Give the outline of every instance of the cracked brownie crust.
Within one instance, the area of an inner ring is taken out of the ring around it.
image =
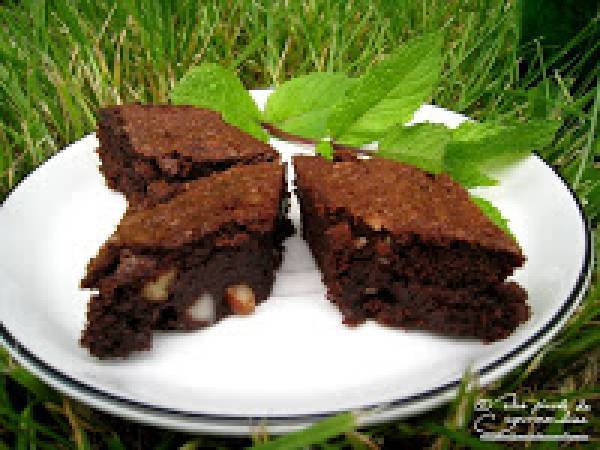
[[[236,167],[190,183],[185,191],[149,210],[128,211],[115,232],[90,262],[81,287],[99,290],[92,297],[88,307],[87,322],[80,341],[94,355],[100,357],[123,357],[133,351],[150,349],[153,330],[161,329],[191,330],[206,327],[232,314],[250,314],[255,306],[267,298],[271,291],[275,271],[281,262],[282,242],[293,230],[286,216],[287,196],[283,165],[275,163]]]
[[[223,121],[219,112],[190,106],[128,104],[104,108],[99,111],[98,134],[100,145],[98,152],[102,162],[100,169],[111,188],[124,193],[132,206],[147,207],[170,198],[182,190],[186,182],[242,164],[251,164],[278,160],[278,155],[273,148]]]
[[[301,206],[303,235],[308,242],[320,268],[331,300],[339,307],[347,324],[356,325],[370,318],[389,326],[421,329],[458,336],[470,336],[492,341],[505,337],[529,317],[526,292],[517,284],[504,282],[507,276],[524,263],[524,257],[517,243],[494,224],[469,199],[468,193],[445,174],[431,175],[412,166],[378,158],[351,161],[331,162],[319,157],[299,156],[294,158],[297,192]]]

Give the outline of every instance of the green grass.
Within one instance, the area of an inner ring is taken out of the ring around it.
[[[552,117],[563,122],[553,144],[540,153],[558,168],[579,195],[595,231],[600,210],[600,177],[593,160],[600,152],[597,116],[600,99],[599,71],[583,72],[599,51],[598,21],[592,22],[562,50],[550,56],[539,41],[519,43],[519,21],[515,3],[498,0],[316,1],[152,1],[126,0],[117,2],[26,1],[0,4],[0,198],[47,157],[94,129],[96,109],[102,105],[133,101],[164,102],[171,87],[193,63],[214,62],[236,69],[247,88],[270,86],[307,72],[335,70],[358,76],[409,37],[443,28],[445,36],[444,67],[433,102],[480,119]],[[598,369],[600,354],[600,288],[596,275],[583,305],[558,337],[532,360],[484,390],[465,382],[455,402],[418,417],[356,431],[348,416],[265,445],[269,437],[259,433],[251,440],[192,436],[142,426],[96,412],[57,394],[16,364],[4,352],[0,353],[0,448],[35,449],[168,449],[223,448],[263,444],[266,448],[317,443],[319,448],[429,448],[444,449],[502,447],[478,441],[468,430],[474,400],[513,391],[529,399],[588,398],[598,412]],[[528,448],[559,448],[553,444],[532,445]],[[591,419],[596,430],[600,428],[598,417]]]

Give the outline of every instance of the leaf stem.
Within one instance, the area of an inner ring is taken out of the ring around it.
[[[297,143],[309,145],[316,145],[321,141],[319,140],[305,137],[289,133],[284,131],[272,124],[267,122],[261,122],[261,126],[269,133],[273,136],[277,138]],[[358,147],[350,146],[338,143],[332,141],[332,145],[335,151],[349,152],[359,154],[366,154],[370,153],[369,151]]]
[[[315,145],[320,141],[315,139],[314,139],[292,134],[284,131],[272,124],[267,122],[261,122],[261,126],[268,132],[273,136],[281,139],[303,144]]]

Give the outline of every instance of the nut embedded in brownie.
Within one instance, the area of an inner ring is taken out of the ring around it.
[[[223,121],[220,113],[191,106],[129,104],[103,108],[99,110],[98,136],[100,143],[98,153],[102,162],[100,169],[111,188],[124,193],[132,206],[147,207],[168,199],[185,188],[186,182],[241,164],[251,164],[278,160],[278,155],[273,148]]]
[[[191,182],[187,190],[151,209],[127,212],[116,231],[89,263],[82,287],[99,291],[90,298],[86,323],[80,343],[97,357],[123,357],[135,350],[146,350],[150,347],[153,330],[191,330],[206,327],[231,314],[250,315],[256,306],[270,295],[275,272],[281,261],[282,243],[293,229],[286,215],[287,196],[284,167],[276,162],[237,167]]]
[[[449,335],[476,337],[488,342],[505,337],[529,317],[526,292],[515,283],[505,281],[515,268],[524,264],[524,257],[517,243],[488,219],[472,201],[464,189],[445,174],[432,175],[408,165],[379,158],[351,161],[331,162],[319,157],[299,156],[294,158],[296,177],[296,191],[300,200],[303,233],[321,270],[330,298],[342,312],[346,324],[355,325],[372,318],[385,325],[404,328],[422,329]]]

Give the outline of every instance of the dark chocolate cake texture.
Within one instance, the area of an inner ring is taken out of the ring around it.
[[[80,341],[94,355],[100,357],[123,357],[133,351],[150,349],[153,330],[192,330],[208,326],[231,314],[250,314],[270,293],[274,279],[274,272],[281,262],[282,241],[291,232],[291,225],[286,217],[287,196],[284,167],[277,162],[235,167],[192,182],[185,191],[150,209],[128,211],[115,232],[101,248],[97,256],[91,260],[80,286],[99,291],[91,297],[88,307],[87,322]]]
[[[332,162],[319,157],[299,156],[294,158],[296,189],[300,202],[303,233],[319,266],[331,300],[338,306],[346,324],[357,325],[371,318],[382,324],[394,327],[426,330],[447,335],[475,337],[485,341],[494,341],[505,337],[529,317],[526,292],[517,284],[505,279],[526,260],[516,241],[488,219],[470,199],[467,191],[445,174],[432,175],[412,166],[379,158],[350,161]]]
[[[185,188],[186,182],[241,164],[251,164],[278,160],[278,154],[271,146],[226,123],[218,112],[191,106],[129,104],[104,108],[99,110],[98,135],[100,143],[98,153],[102,163],[100,169],[107,181],[109,187],[125,194],[130,204],[135,207],[147,207],[168,199]]]

